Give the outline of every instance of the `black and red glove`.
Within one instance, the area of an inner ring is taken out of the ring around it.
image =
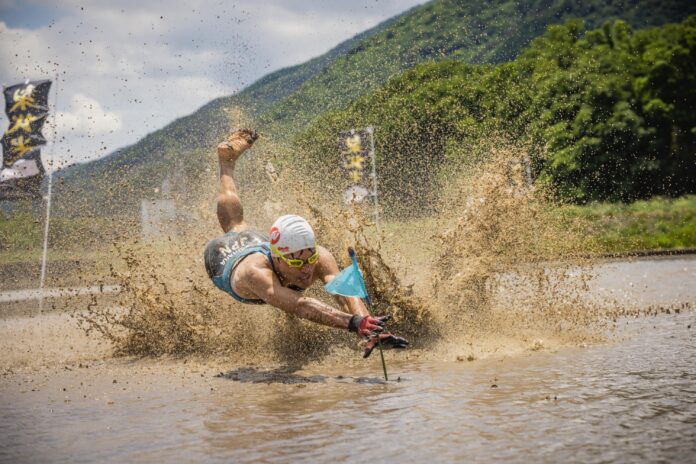
[[[369,357],[380,341],[383,349],[404,349],[409,343],[406,339],[389,333],[382,333],[372,337],[367,343],[364,350],[363,358]]]
[[[390,318],[390,316],[373,317],[369,315],[365,316],[353,315],[349,322],[348,328],[349,330],[357,333],[363,339],[382,332],[385,324]]]

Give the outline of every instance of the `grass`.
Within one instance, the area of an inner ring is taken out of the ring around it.
[[[56,217],[51,220],[49,240],[49,250],[48,257],[49,261],[98,258],[108,254],[111,244],[127,231],[127,225],[134,224],[132,220],[117,217],[113,218],[95,217],[67,218]],[[0,217],[0,264],[7,264],[40,261],[42,253],[44,228],[43,218],[38,218],[29,213],[23,212],[10,217]]]
[[[565,206],[566,212],[587,222],[591,237],[600,251],[611,253],[662,250],[674,250],[696,248],[696,194],[674,199],[658,197],[629,204],[611,203],[600,203],[581,206]]]
[[[563,215],[566,221],[581,223],[581,229],[587,231],[587,253],[631,253],[641,251],[683,250],[683,249],[696,249],[696,194],[674,199],[657,197],[624,205],[622,203],[598,203],[580,206],[570,205],[561,207],[558,212]],[[418,259],[438,251],[430,237],[438,234],[442,228],[448,226],[431,218],[419,219],[414,221],[385,221],[382,226],[385,239],[383,246],[386,251],[411,255],[410,248],[420,250],[423,245],[427,245],[421,251],[423,256],[409,256],[412,259]],[[409,237],[409,243],[419,245],[418,247],[411,247],[405,252],[396,246],[394,239],[398,236]]]

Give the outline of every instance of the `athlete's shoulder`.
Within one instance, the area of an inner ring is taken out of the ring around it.
[[[327,249],[323,246],[317,245],[316,250],[320,257],[329,257],[333,258],[333,254]]]
[[[237,266],[238,268],[253,269],[270,269],[270,265],[267,256],[262,252],[257,252],[251,253],[242,260]]]
[[[316,277],[325,280],[326,277],[334,275],[338,273],[338,268],[337,263],[335,258],[331,252],[325,248],[321,246],[317,246],[317,253],[319,254],[319,258],[317,268]]]
[[[332,252],[325,248],[321,246],[317,245],[316,250],[319,255],[319,265],[325,265],[333,263],[335,266],[336,260]]]
[[[270,277],[272,273],[272,270],[267,257],[264,253],[258,252],[250,254],[240,262],[235,270],[235,274],[242,278],[262,278],[267,276]]]

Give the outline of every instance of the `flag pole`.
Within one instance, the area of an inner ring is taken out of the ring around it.
[[[380,234],[379,217],[379,209],[378,194],[377,185],[376,162],[376,158],[374,140],[374,126],[368,126],[367,130],[370,135],[371,145],[372,170],[373,188],[373,194],[375,221],[376,229],[378,238]]]
[[[348,253],[351,260],[351,265],[343,270],[328,283],[323,287],[327,292],[334,295],[357,298],[365,302],[368,312],[368,317],[372,311],[372,305],[357,259],[355,251],[352,247],[348,247]],[[388,376],[385,359],[383,353],[383,345],[381,340],[380,333],[377,333],[377,342],[380,352],[380,356],[384,374],[385,380],[388,381]],[[365,358],[375,349],[372,344],[368,352],[366,348]],[[362,316],[357,314],[354,316]]]
[[[380,356],[384,374],[385,380],[386,381],[388,381],[388,377],[386,365],[384,357],[382,344],[381,341],[380,334],[377,335],[378,341],[378,345],[380,353]],[[371,313],[372,311],[371,304],[368,303],[368,308]]]
[[[378,333],[377,338],[381,361],[384,373],[385,381],[388,381],[388,377],[386,365],[383,353],[383,349],[381,339]],[[363,291],[366,296],[364,299],[368,309],[368,313],[372,313],[372,306],[371,301],[367,292],[364,281],[361,276],[360,280],[363,287]],[[357,265],[357,259],[356,254],[353,248],[349,246],[348,251],[349,255],[355,266],[359,268]]]
[[[48,176],[48,185],[46,213],[43,242],[42,263],[41,268],[39,294],[40,292],[39,305],[39,311],[43,313],[43,308],[44,294],[43,290],[45,281],[47,262],[47,251],[49,227],[51,207],[52,192],[53,162],[53,152],[55,145],[57,121],[57,115],[58,77],[57,73],[55,77],[53,115],[54,113],[54,126],[52,136],[51,145],[49,149],[48,160],[47,164],[51,167]]]

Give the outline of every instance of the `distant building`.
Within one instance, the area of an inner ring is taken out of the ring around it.
[[[156,200],[141,200],[141,229],[143,238],[148,239],[154,239],[169,235],[176,229],[172,227],[178,217],[176,203],[171,199],[160,199]]]
[[[174,175],[169,178],[165,178],[162,182],[161,188],[155,190],[155,192],[160,198],[152,200],[146,199],[141,199],[141,229],[142,237],[147,240],[154,240],[179,235],[183,224],[197,220],[194,214],[179,208],[175,200],[172,185],[178,190],[185,186],[182,180],[182,176],[175,170]]]

